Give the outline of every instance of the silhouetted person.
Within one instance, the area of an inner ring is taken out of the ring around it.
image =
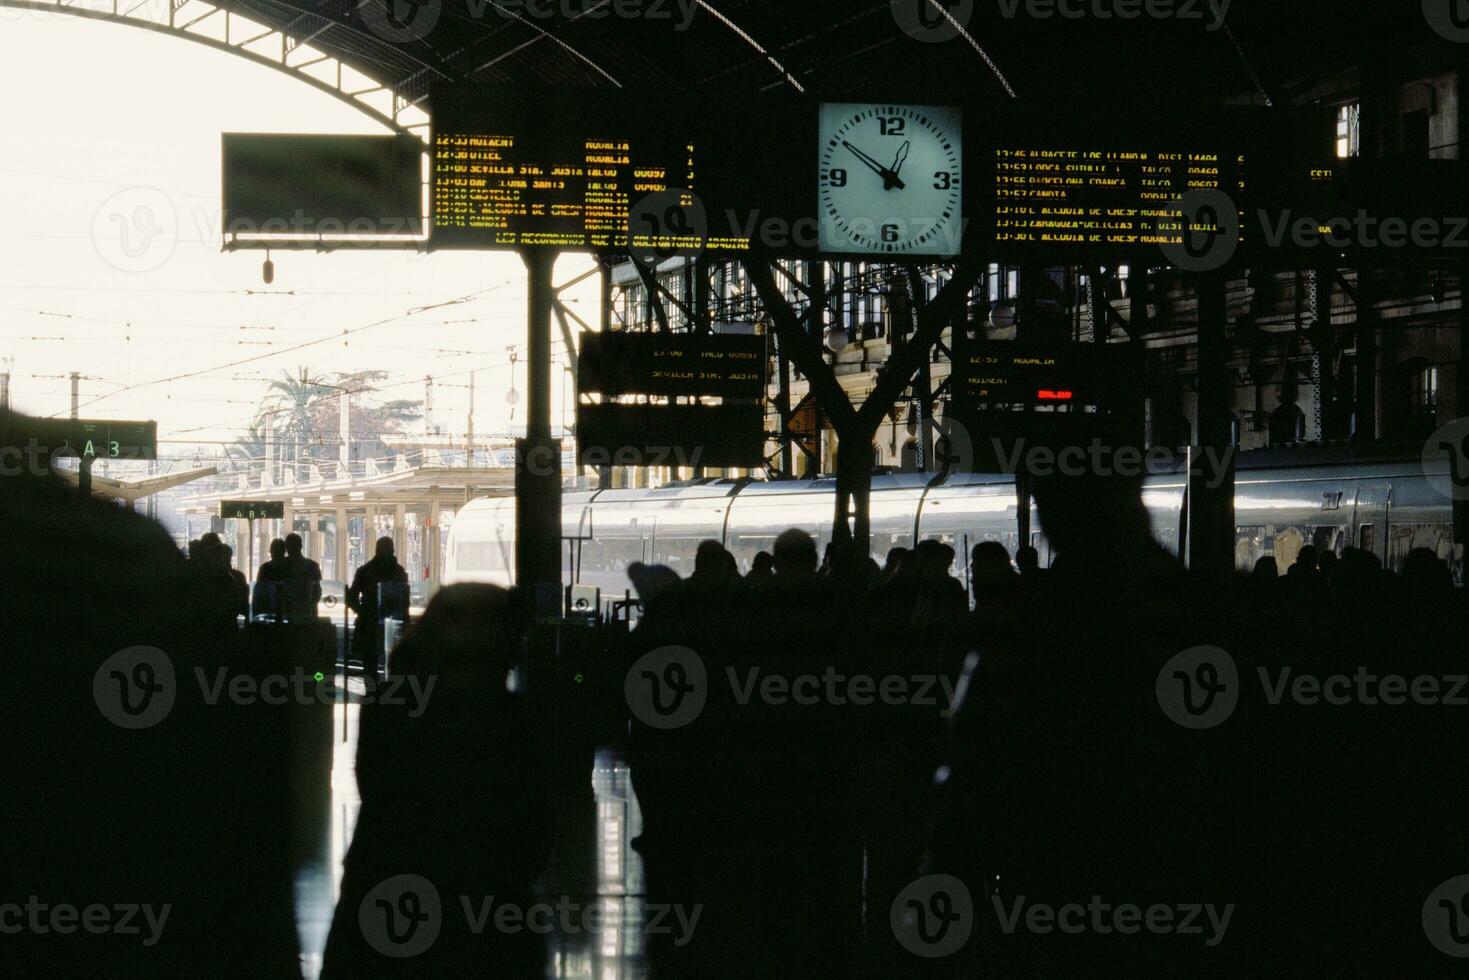
[[[314,622],[317,617],[317,605],[322,595],[322,576],[319,564],[303,555],[304,544],[300,535],[293,532],[285,537],[286,556],[282,579],[285,596],[284,607],[286,618],[292,621]]]
[[[281,605],[282,597],[281,584],[284,580],[286,568],[286,551],[285,542],[281,539],[273,539],[269,545],[270,559],[260,565],[257,573],[253,599],[254,610],[257,614],[268,613],[278,619],[281,617]]]
[[[541,939],[528,928],[511,935],[497,928],[493,916],[500,906],[528,906],[531,882],[548,857],[551,834],[547,740],[537,728],[537,714],[506,688],[516,638],[508,592],[488,585],[453,585],[436,594],[415,629],[392,653],[391,673],[406,680],[400,697],[367,703],[362,709],[355,770],[362,804],[344,866],[341,893],[324,957],[322,980],[354,980],[365,977],[543,976]],[[433,895],[441,911],[437,938],[416,956],[392,956],[395,951],[408,950]],[[477,935],[471,919],[482,915],[492,895],[495,904]],[[386,893],[374,890],[393,879],[404,886]]]
[[[352,645],[353,651],[362,662],[364,675],[370,685],[377,680],[384,642],[383,619],[389,616],[406,617],[406,590],[408,582],[407,572],[395,558],[393,538],[385,536],[376,540],[374,557],[358,569],[346,595],[347,605],[356,615]],[[382,602],[383,594],[381,587],[397,585],[402,589],[386,591],[400,595],[390,595],[387,605]]]
[[[1016,566],[1022,578],[1031,578],[1041,572],[1038,549],[1030,545],[1023,545],[1017,549],[1015,560]]]
[[[891,581],[898,573],[899,568],[909,552],[908,548],[898,547],[892,547],[886,554],[885,561],[880,573],[879,585],[883,585]]]
[[[772,555],[765,551],[760,551],[754,557],[750,571],[746,577],[747,583],[753,586],[765,584],[774,577],[774,560]]]
[[[815,578],[817,573],[817,552],[815,540],[806,532],[798,529],[787,529],[776,538],[773,548],[773,565],[777,577],[787,581],[809,581]]]
[[[726,594],[733,583],[731,575],[731,555],[718,540],[704,540],[697,546],[694,569],[687,583],[692,594],[701,599],[710,600]]]
[[[1263,584],[1273,585],[1279,577],[1278,563],[1274,557],[1266,555],[1258,559],[1254,565],[1251,574],[1253,579]]]
[[[233,566],[233,548],[228,545],[222,545],[219,552],[220,560],[232,583],[231,594],[233,607],[237,615],[243,617],[248,620],[250,612],[250,590],[247,578],[241,571]]]
[[[977,601],[997,596],[1007,596],[1015,590],[1017,576],[1004,545],[996,541],[983,541],[972,547],[970,568],[972,590]]]

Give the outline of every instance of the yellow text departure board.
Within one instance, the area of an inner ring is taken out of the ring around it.
[[[1182,243],[1185,232],[1175,203],[1192,191],[1222,191],[1239,209],[1248,191],[1244,155],[1203,151],[1090,149],[1033,147],[997,147],[993,163],[994,239],[998,247],[1048,250],[1085,249],[1124,250]]]

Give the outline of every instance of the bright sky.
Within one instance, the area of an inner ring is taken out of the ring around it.
[[[385,131],[367,115],[285,74],[191,42],[130,27],[0,8],[0,91],[8,92],[5,149],[0,159],[0,361],[12,358],[12,406],[32,414],[65,414],[70,410],[68,372],[80,371],[82,417],[158,419],[163,457],[179,455],[183,442],[231,440],[244,433],[267,381],[305,365],[319,374],[375,368],[390,371],[386,396],[422,399],[425,374],[435,376],[435,419],[447,433],[465,432],[470,369],[476,372],[476,432],[505,432],[510,425],[510,344],[522,353],[515,383],[522,395],[513,424],[524,424],[524,271],[517,257],[490,253],[434,253],[346,250],[333,253],[274,251],[275,282],[263,285],[261,251],[220,252],[220,134],[225,131],[363,133]],[[572,303],[582,317],[594,323],[596,292],[593,279]],[[588,258],[568,255],[558,266],[558,282],[589,268]],[[130,225],[150,219],[165,232],[145,248]],[[562,382],[556,381],[553,422],[562,420]],[[464,296],[468,302],[410,314]]]

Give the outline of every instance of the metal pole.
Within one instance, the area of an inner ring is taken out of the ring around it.
[[[79,386],[80,376],[79,372],[72,371],[69,376],[70,380],[71,406],[70,416],[73,420],[79,418]]]
[[[527,377],[528,388],[526,438],[517,442],[516,495],[516,538],[517,584],[529,586],[554,586],[559,595],[561,575],[561,441],[552,438],[552,321],[556,295],[552,279],[556,255],[550,251],[527,249],[521,253],[528,272]]]

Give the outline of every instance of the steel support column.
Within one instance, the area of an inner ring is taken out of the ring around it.
[[[516,583],[523,586],[561,586],[560,558],[561,536],[561,441],[552,438],[552,319],[556,294],[552,279],[556,255],[551,251],[527,250],[521,254],[528,273],[527,438],[517,441],[516,492]]]
[[[1220,273],[1203,274],[1198,283],[1198,443],[1203,452],[1202,465],[1190,465],[1188,549],[1189,569],[1203,574],[1224,576],[1232,572],[1235,528],[1234,509],[1234,474],[1231,432],[1230,388],[1226,374],[1227,361],[1225,279]],[[1211,460],[1224,464],[1220,470],[1209,464]]]

